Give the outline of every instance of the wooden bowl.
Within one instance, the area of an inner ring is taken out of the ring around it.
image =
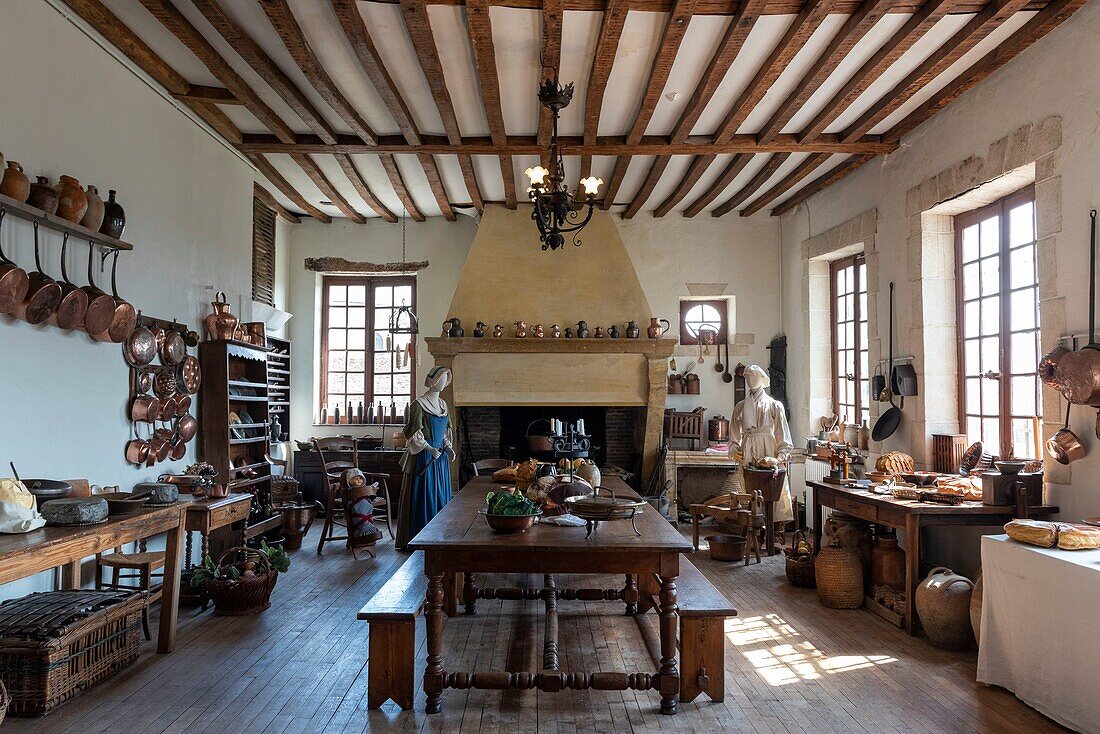
[[[722,534],[709,536],[705,538],[709,545],[710,556],[712,560],[729,562],[742,560],[746,541],[746,537],[732,534]]]
[[[937,472],[917,471],[912,472],[904,472],[899,475],[906,481],[920,487],[924,487],[931,486],[939,476]]]
[[[525,532],[534,525],[538,517],[543,514],[541,510],[529,515],[493,515],[488,513],[487,509],[483,509],[478,512],[485,517],[490,528],[495,532],[504,534]]]
[[[131,493],[125,492],[115,492],[98,495],[96,497],[106,500],[108,505],[108,512],[110,515],[127,514],[138,510],[149,501],[149,497],[146,496],[134,499]]]

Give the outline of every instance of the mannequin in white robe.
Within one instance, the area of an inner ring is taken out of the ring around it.
[[[748,393],[745,399],[737,403],[733,410],[730,425],[730,447],[731,455],[738,457],[742,468],[764,457],[775,457],[782,464],[786,463],[793,444],[783,404],[768,395],[766,390],[770,384],[770,378],[764,369],[756,365],[752,365],[743,370]],[[778,522],[785,522],[793,519],[792,497],[788,478],[784,483],[782,495],[776,504],[774,518]]]

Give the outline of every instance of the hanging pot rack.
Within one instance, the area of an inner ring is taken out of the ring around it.
[[[112,251],[133,251],[133,244],[103,234],[44,211],[28,204],[0,194],[0,208],[10,215],[32,222],[37,222],[42,226],[63,233],[68,233],[71,238],[87,241],[91,245],[99,245],[108,250],[101,256],[104,260]]]

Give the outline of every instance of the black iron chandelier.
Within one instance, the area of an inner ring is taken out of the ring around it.
[[[579,190],[571,194],[565,182],[565,173],[562,155],[558,142],[558,122],[560,110],[568,106],[571,101],[574,89],[573,82],[561,87],[555,74],[554,78],[545,80],[539,87],[538,98],[541,105],[550,111],[552,121],[550,147],[547,160],[549,169],[539,165],[526,169],[525,174],[530,180],[528,194],[533,204],[532,219],[538,228],[543,250],[555,250],[564,247],[566,234],[572,234],[572,243],[579,247],[581,243],[576,234],[586,226],[592,217],[599,187],[604,181],[591,175],[579,181],[584,190],[584,197],[579,196]]]

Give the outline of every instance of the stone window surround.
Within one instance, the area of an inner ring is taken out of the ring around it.
[[[908,280],[919,287],[912,287],[913,312],[921,315],[910,329],[909,342],[913,347],[914,364],[922,394],[914,403],[912,436],[922,436],[921,445],[909,447],[918,465],[931,465],[931,433],[958,432],[957,408],[956,325],[954,282],[954,215],[1016,190],[1034,180],[1039,263],[1040,332],[1043,345],[1054,343],[1066,330],[1065,297],[1057,292],[1056,236],[1061,230],[1061,178],[1059,173],[1062,121],[1060,116],[1050,116],[1037,123],[1028,123],[990,145],[985,157],[970,157],[908,189],[905,212],[909,223],[908,254]],[[1049,437],[1061,427],[1061,404],[1055,391],[1043,390],[1043,437]],[[1068,484],[1071,478],[1070,467],[1046,461],[1047,483]],[[944,396],[955,396],[953,401],[942,400]]]

